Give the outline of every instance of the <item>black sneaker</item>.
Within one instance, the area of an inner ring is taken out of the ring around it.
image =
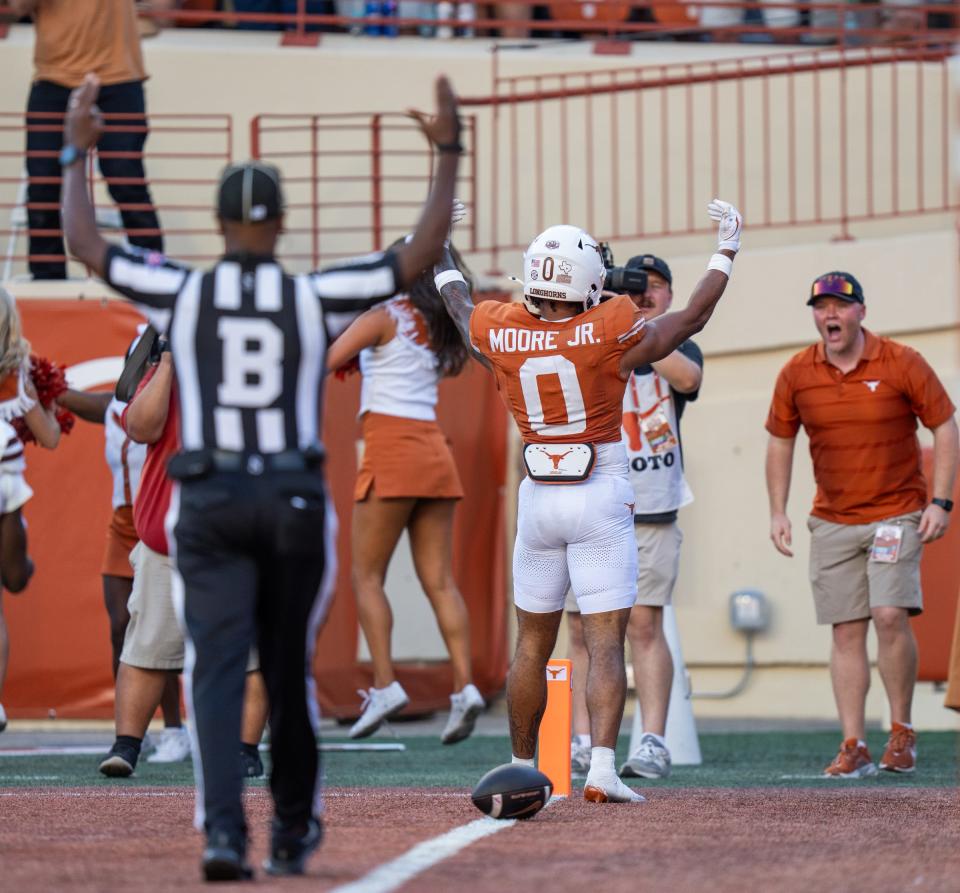
[[[213,831],[208,836],[207,844],[202,857],[202,869],[204,880],[213,882],[249,880],[253,878],[253,871],[245,859],[245,847],[226,831]]]
[[[252,753],[242,749],[240,753],[241,768],[243,777],[248,778],[263,778],[265,774],[264,766],[259,753]]]
[[[123,778],[132,776],[136,767],[139,755],[138,751],[133,747],[127,744],[115,742],[106,756],[99,765],[99,771],[106,776]]]
[[[322,823],[317,819],[310,819],[305,834],[294,834],[283,828],[275,818],[272,827],[271,855],[264,863],[264,869],[272,876],[302,875],[304,872],[306,860],[320,845],[323,835]]]

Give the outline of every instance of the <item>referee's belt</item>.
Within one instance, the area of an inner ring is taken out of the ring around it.
[[[259,475],[269,472],[294,472],[315,470],[323,464],[324,454],[321,449],[291,450],[265,454],[211,449],[180,452],[169,460],[167,468],[169,476],[176,480],[194,480],[203,478],[216,471],[227,472],[243,472],[253,475]]]

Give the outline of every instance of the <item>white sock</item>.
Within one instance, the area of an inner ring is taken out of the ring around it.
[[[644,732],[644,735],[648,735],[654,738],[657,743],[662,747],[666,747],[665,738],[655,733],[649,732]]]
[[[599,772],[603,774],[615,774],[615,754],[613,748],[593,746],[591,750],[591,761],[590,765],[591,775],[595,772]]]
[[[532,758],[527,759],[525,758],[521,758],[513,754],[511,759],[512,764],[519,764],[528,766],[535,767],[535,760]]]
[[[574,736],[575,743],[581,746],[587,747],[591,747],[591,734],[578,734]]]

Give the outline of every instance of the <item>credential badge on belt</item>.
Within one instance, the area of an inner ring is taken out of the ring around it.
[[[566,444],[525,444],[523,452],[523,456],[528,475],[533,480],[544,483],[572,483],[584,481],[589,477],[593,469],[596,456],[593,444],[568,443]]]

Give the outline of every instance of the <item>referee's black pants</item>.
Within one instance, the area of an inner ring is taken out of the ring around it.
[[[176,565],[183,584],[184,616],[188,633],[186,671],[193,676],[188,691],[199,750],[199,764],[195,767],[198,789],[198,821],[207,832],[226,830],[241,848],[245,845],[246,827],[241,799],[243,783],[239,754],[246,665],[251,644],[257,644],[270,707],[272,773],[270,783],[277,818],[284,826],[302,827],[312,815],[319,768],[315,721],[317,716],[311,673],[314,638],[323,606],[317,599],[325,579],[327,506],[321,471],[252,473],[216,471],[204,479],[180,483],[179,512],[175,527]]]

